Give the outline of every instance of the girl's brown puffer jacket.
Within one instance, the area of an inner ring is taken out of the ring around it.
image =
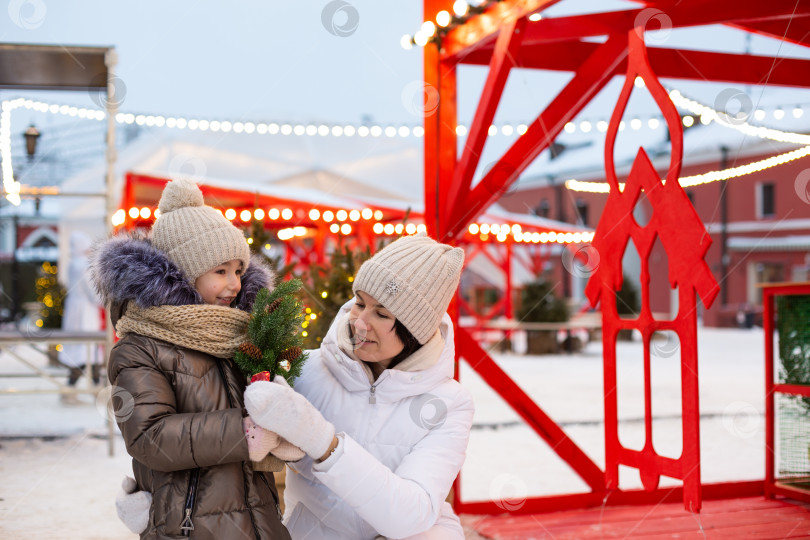
[[[133,461],[133,469],[138,488],[153,493],[148,526],[140,538],[152,540],[189,537],[199,539],[290,539],[289,534],[282,524],[273,474],[253,471],[242,426],[243,397],[245,378],[233,362],[159,340],[128,333],[111,351],[108,369],[117,421]],[[143,308],[153,305],[201,303],[195,290],[184,280],[167,276],[167,260],[144,239],[110,239],[94,253],[93,277],[100,294],[110,308],[114,324],[125,310],[127,301],[137,301]],[[242,291],[236,301],[241,309],[249,310],[259,289],[271,283],[272,275],[257,261],[253,261],[242,279]],[[176,270],[168,261],[170,274]]]

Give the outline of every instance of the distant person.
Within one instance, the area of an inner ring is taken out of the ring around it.
[[[117,396],[122,401],[115,415],[128,452],[133,458],[134,481],[125,482],[125,491],[143,490],[124,513],[139,513],[141,520],[127,525],[143,539],[154,540],[189,537],[202,540],[290,539],[281,519],[273,474],[256,470],[251,462],[263,459],[271,447],[257,448],[247,440],[254,425],[242,413],[246,378],[232,359],[239,345],[246,341],[251,308],[259,289],[272,286],[272,273],[257,259],[252,260],[244,234],[213,208],[204,205],[202,193],[194,183],[181,179],[168,183],[159,202],[160,216],[153,226],[151,240],[122,235],[104,242],[92,255],[93,278],[110,313],[119,340],[110,353],[108,372]]]
[[[88,256],[92,241],[87,235],[79,231],[73,231],[70,236],[70,261],[67,273],[67,293],[62,320],[62,329],[66,331],[83,332],[102,330],[102,316],[101,305],[89,278],[89,263]],[[100,385],[101,352],[98,344],[88,343],[67,343],[62,345],[62,349],[59,353],[59,362],[70,369],[67,385],[73,389],[89,363],[92,379],[95,385]],[[75,393],[66,394],[62,393],[61,402],[67,405],[76,405],[82,403]]]

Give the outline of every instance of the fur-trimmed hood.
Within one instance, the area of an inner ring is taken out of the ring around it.
[[[90,271],[92,281],[105,306],[110,309],[114,325],[122,314],[127,302],[133,301],[142,308],[164,305],[178,306],[204,303],[202,297],[174,263],[161,251],[154,247],[147,236],[140,234],[120,234],[96,244],[90,254]],[[275,276],[261,256],[253,255],[248,268],[242,276],[242,286],[234,307],[249,313],[260,289],[264,287],[273,289]]]

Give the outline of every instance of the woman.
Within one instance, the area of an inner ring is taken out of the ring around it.
[[[318,351],[312,351],[294,391],[281,382],[253,382],[245,392],[245,405],[253,421],[300,447],[308,455],[290,466],[285,492],[286,513],[284,521],[293,538],[463,538],[462,526],[445,499],[463,463],[473,416],[472,397],[453,377],[454,357],[453,326],[445,311],[457,287],[463,263],[463,250],[438,243],[424,235],[400,238],[363,263],[352,285],[356,297],[342,308]]]

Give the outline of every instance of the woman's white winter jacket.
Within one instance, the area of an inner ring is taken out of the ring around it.
[[[429,368],[416,371],[385,370],[372,385],[363,365],[337,347],[336,328],[353,304],[351,300],[341,309],[319,350],[312,351],[295,386],[334,426],[340,442],[336,451],[324,462],[316,465],[310,457],[289,464],[285,492],[286,512],[284,522],[294,539],[322,539],[427,538],[462,539],[463,533],[458,520],[445,500],[464,461],[474,410],[471,394],[454,379],[454,346],[452,322],[445,313],[440,328],[444,342],[438,361]]]

